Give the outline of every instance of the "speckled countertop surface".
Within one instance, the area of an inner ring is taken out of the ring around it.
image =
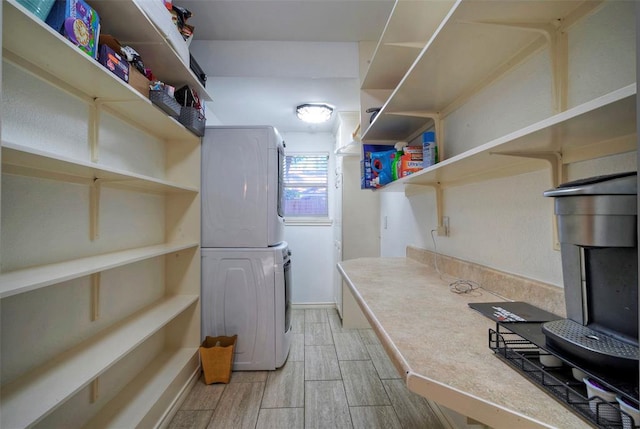
[[[494,302],[502,299],[482,289],[478,295],[458,294],[450,292],[448,282],[440,278],[439,274],[427,266],[406,258],[363,258],[340,262],[339,269],[357,301],[397,367],[404,374],[409,389],[460,413],[497,428],[555,427],[564,429],[590,427],[585,422],[495,356],[488,346],[488,328],[495,328],[494,322],[468,307],[469,302]]]

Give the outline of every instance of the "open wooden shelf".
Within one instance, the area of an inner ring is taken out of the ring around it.
[[[63,262],[27,268],[0,274],[0,299],[27,292],[85,276],[152,258],[185,250],[191,248],[198,247],[200,243],[171,244],[165,244],[132,249],[99,255],[86,257]]]
[[[44,176],[72,182],[92,182],[98,178],[104,186],[115,186],[135,189],[143,191],[162,193],[172,193],[181,192],[198,193],[198,186],[184,186],[180,184],[105,166],[100,164],[73,159],[37,149],[8,142],[2,142],[2,161],[4,173],[31,176]]]
[[[455,2],[451,0],[432,2],[428,1],[398,0],[395,4],[380,40],[375,51],[364,79],[361,86],[362,89],[395,89],[407,71],[416,59]]]
[[[173,49],[167,49],[167,41],[163,34],[157,29],[144,12],[134,1],[120,1],[116,9],[109,0],[94,0],[90,3],[97,11],[101,21],[101,31],[114,35],[123,45],[131,45],[140,55],[147,67],[151,68],[153,74],[161,80],[178,88],[186,84],[196,90],[201,99],[211,102],[212,98],[194,74]]]
[[[3,0],[3,57],[31,71],[53,83],[59,81],[68,87],[72,87],[90,99],[96,99],[110,110],[143,128],[150,133],[160,138],[181,140],[198,138],[173,118],[152,104],[150,100],[110,72],[94,59],[83,53],[74,45],[43,22],[34,16],[14,0]],[[180,67],[167,59],[167,65],[173,72],[185,75],[190,72],[180,61]],[[118,2],[118,10],[129,2]],[[156,29],[145,19],[150,28]],[[162,48],[167,51],[166,45]],[[137,27],[142,27],[138,22]]]
[[[143,310],[60,355],[46,364],[14,382],[2,387],[1,393],[2,397],[1,410],[3,427],[11,428],[26,427],[35,424],[80,390],[180,314],[199,299],[199,295],[175,295],[164,299]]]
[[[543,27],[568,16],[581,6],[581,2],[563,1],[538,1],[516,2],[509,0],[499,0],[488,2],[461,0],[456,3],[406,73],[373,122],[363,134],[362,141],[406,141],[428,126],[433,121],[425,115],[440,112],[484,84],[487,79],[527,50],[542,46],[541,42],[544,38]],[[424,7],[433,6],[434,2],[407,2],[409,10],[419,11]],[[369,74],[383,73],[370,69]]]
[[[548,164],[535,157],[540,156],[562,157],[559,162],[592,158],[636,150],[636,83],[608,94],[484,144],[399,180],[395,181],[381,189],[391,191],[403,191],[406,185],[440,185],[445,187],[487,179],[507,176],[545,168]]]
[[[124,393],[117,395],[107,406],[103,407],[102,411],[87,423],[86,427],[94,429],[112,427],[148,427],[154,422],[146,422],[145,418],[151,409],[163,400],[164,392],[170,389],[176,375],[185,372],[192,373],[199,365],[199,348],[182,348],[174,350],[167,350],[162,353],[123,389]]]

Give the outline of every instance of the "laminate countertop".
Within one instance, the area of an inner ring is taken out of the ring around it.
[[[467,306],[472,302],[494,302],[505,300],[481,288],[470,294],[457,294],[450,291],[449,282],[442,279],[439,273],[428,266],[407,258],[360,258],[339,263],[338,268],[355,299],[378,336],[394,364],[404,378],[410,390],[453,410],[495,428],[584,428],[590,426],[496,356],[488,346],[488,330],[495,327],[496,323]]]

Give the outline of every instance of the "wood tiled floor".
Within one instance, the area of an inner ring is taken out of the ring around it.
[[[370,429],[381,428],[388,429],[443,428],[436,416],[424,398],[409,392],[371,329],[353,330],[342,329],[339,317],[335,309],[292,310],[293,342],[288,359],[283,367],[275,371],[234,372],[229,384],[205,385],[202,379],[198,381],[173,419],[169,427],[173,429],[184,428],[202,429],[206,428],[289,429],[329,428]]]

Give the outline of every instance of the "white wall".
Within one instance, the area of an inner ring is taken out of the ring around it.
[[[292,254],[292,279],[293,283],[292,300],[293,304],[325,304],[334,302],[333,289],[333,235],[331,221],[326,223],[313,225],[287,224],[285,228],[285,239],[289,244]],[[335,190],[333,173],[335,164],[333,152],[336,138],[330,133],[290,133],[282,132],[286,145],[285,153],[314,152],[312,153],[324,152],[330,154],[329,167],[329,219],[332,220],[334,215],[333,194]]]
[[[442,253],[519,275],[561,286],[562,281],[559,252],[553,250],[552,231],[553,201],[541,195],[552,186],[549,170],[545,169],[532,173],[444,189],[444,215],[450,217],[451,236],[436,238],[437,250]],[[546,49],[535,54],[523,64],[475,96],[445,119],[446,154],[450,157],[553,114],[549,55]],[[634,2],[612,2],[570,29],[569,36],[569,108],[636,81]],[[382,256],[404,256],[406,244],[434,250],[430,231],[437,226],[434,193],[430,192],[406,198],[402,192],[381,192],[381,224]],[[636,169],[636,153],[632,153],[568,165],[566,169],[566,180]]]

